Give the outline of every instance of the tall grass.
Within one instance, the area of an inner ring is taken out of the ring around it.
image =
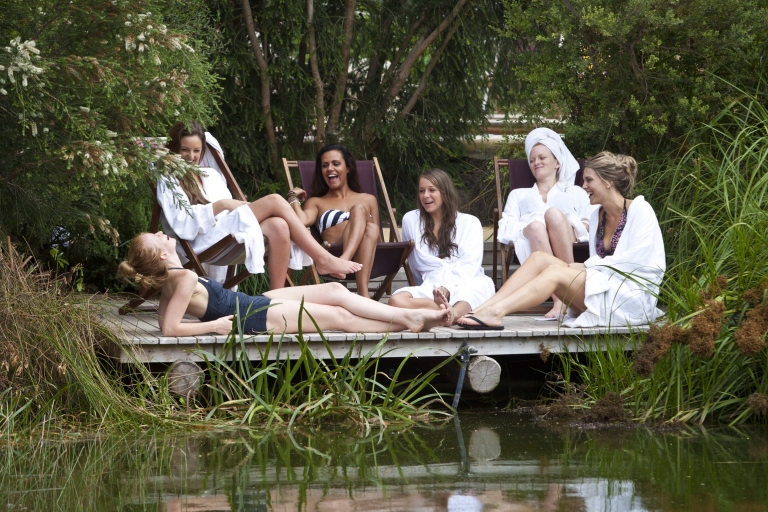
[[[291,361],[283,347],[283,338],[271,339],[256,363],[249,362],[245,335],[231,335],[223,353],[204,354],[209,378],[197,400],[190,401],[170,395],[167,377],[154,375],[141,363],[118,365],[106,355],[105,345],[122,342],[100,317],[102,303],[96,298],[70,292],[61,280],[24,260],[11,246],[0,249],[0,436],[9,439],[20,434],[61,432],[74,429],[119,431],[140,428],[183,429],[217,425],[235,425],[291,427],[298,423],[315,423],[322,421],[351,422],[368,429],[375,424],[429,420],[449,410],[429,385],[439,367],[411,379],[401,377],[407,357],[391,377],[378,371],[379,357],[385,353],[386,338],[370,351],[355,359],[356,344],[340,359],[335,358],[325,337],[321,334],[329,363],[315,356],[311,346],[298,334],[299,359]]]
[[[647,177],[642,185],[656,209],[662,227],[669,264],[661,292],[661,302],[668,308],[667,325],[651,332],[632,357],[621,350],[589,353],[582,361],[566,355],[563,364],[586,385],[585,394],[596,399],[610,392],[620,392],[638,420],[669,420],[701,423],[709,419],[736,423],[768,414],[768,353],[765,348],[768,314],[764,287],[768,277],[768,115],[763,98],[744,94],[703,126],[687,135],[680,153],[640,167]]]
[[[247,337],[240,332],[231,333],[220,354],[195,351],[205,361],[209,378],[203,395],[210,405],[209,417],[232,418],[243,424],[264,423],[268,429],[274,423],[292,427],[297,421],[312,425],[332,421],[351,421],[367,431],[372,425],[383,426],[392,421],[403,422],[421,421],[450,415],[448,405],[430,384],[444,365],[453,359],[448,358],[424,374],[404,379],[400,377],[411,356],[405,357],[391,376],[379,370],[380,357],[387,355],[386,335],[373,348],[357,356],[358,348],[355,340],[340,360],[334,353],[326,337],[320,331],[321,345],[326,352],[319,358],[302,335],[301,324],[295,342],[298,346],[298,357],[293,360],[285,345],[295,343],[282,336],[271,336],[263,348],[258,346],[259,356],[257,361],[252,362],[246,345]],[[320,330],[301,302],[302,318],[307,318]]]

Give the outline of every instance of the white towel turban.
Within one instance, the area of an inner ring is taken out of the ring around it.
[[[575,175],[579,169],[579,164],[565,145],[561,137],[554,131],[548,128],[536,128],[527,135],[525,142],[526,154],[530,162],[530,154],[533,148],[537,144],[541,144],[545,146],[549,149],[560,164],[559,175],[559,181],[573,186]]]

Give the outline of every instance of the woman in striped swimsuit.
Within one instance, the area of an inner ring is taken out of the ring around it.
[[[361,191],[355,160],[349,150],[344,145],[334,144],[322,148],[317,155],[315,172],[312,183],[311,196],[302,207],[301,202],[307,198],[307,192],[300,188],[294,188],[289,194],[288,202],[306,226],[317,225],[323,239],[330,243],[343,243],[341,259],[361,263],[364,268],[355,274],[358,294],[364,297],[369,297],[368,286],[377,243],[380,237],[378,204],[375,197]],[[343,279],[344,275],[330,274]]]

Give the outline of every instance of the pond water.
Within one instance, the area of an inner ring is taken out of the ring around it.
[[[656,432],[644,429],[590,429],[535,421],[529,417],[505,412],[485,411],[481,413],[462,413],[459,420],[435,426],[377,431],[365,437],[349,428],[263,432],[234,431],[178,436],[105,437],[82,441],[45,440],[21,445],[0,444],[0,510],[195,511],[411,511],[492,511],[765,510],[768,502],[768,431],[764,426],[700,428],[671,432]]]

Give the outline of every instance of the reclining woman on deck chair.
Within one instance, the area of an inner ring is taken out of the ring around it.
[[[317,154],[315,171],[311,186],[311,197],[307,201],[307,192],[300,188],[293,188],[288,194],[288,201],[305,226],[316,224],[323,240],[332,244],[341,242],[344,250],[339,258],[362,263],[363,269],[356,273],[357,294],[369,298],[369,279],[380,234],[378,205],[376,199],[372,194],[363,193],[360,184],[355,160],[349,150],[341,144],[334,144],[323,147]],[[344,278],[342,274],[333,277]],[[302,208],[301,202],[306,201]]]
[[[619,326],[648,324],[663,313],[656,307],[657,295],[666,266],[663,241],[659,225],[652,207],[640,195],[633,200],[628,198],[634,186],[637,169],[636,162],[632,157],[602,152],[586,162],[583,187],[593,205],[602,206],[592,212],[589,235],[590,257],[585,263],[567,263],[543,251],[536,252],[514,273],[494,296],[458,322],[466,328],[480,330],[500,328],[504,315],[537,305],[553,294],[569,306],[568,315],[563,324],[570,327]]]
[[[588,237],[590,208],[588,195],[582,189],[574,185],[574,177],[580,166],[556,132],[547,128],[536,128],[526,136],[525,147],[531,171],[537,181],[532,188],[517,189],[510,192],[498,227],[498,241],[505,244],[513,243],[516,255],[522,265],[533,252],[541,251],[554,256],[567,263],[574,263],[573,242],[586,241]],[[553,295],[554,307],[545,314],[545,318],[556,318],[562,313],[563,303]]]
[[[445,324],[449,316],[448,310],[408,310],[395,308],[357,296],[338,283],[333,283],[273,290],[258,296],[251,296],[223,288],[218,282],[197,276],[193,271],[182,268],[175,248],[177,240],[162,233],[143,233],[134,238],[125,261],[120,263],[117,274],[119,278],[145,287],[162,289],[158,315],[160,328],[164,336],[194,336],[208,333],[229,334],[232,329],[233,316],[239,306],[243,332],[249,334],[272,331],[276,332],[297,333],[300,319],[300,301],[304,300],[304,307],[321,330],[336,330],[350,332],[380,332],[409,330],[416,332]],[[303,332],[315,332],[315,324],[305,315],[302,325]],[[202,322],[187,322],[182,319],[185,313],[199,318]]]
[[[405,308],[423,308],[438,309],[445,306],[451,313],[451,324],[471,309],[478,306],[491,297],[495,290],[493,281],[485,275],[482,265],[484,245],[482,224],[476,217],[458,212],[458,195],[450,177],[443,170],[433,169],[421,174],[418,184],[418,209],[406,213],[402,222],[403,241],[414,240],[415,246],[409,257],[410,267],[418,286],[406,287],[395,291],[389,300],[389,305]]]
[[[200,175],[189,173],[182,179],[159,180],[157,186],[157,198],[163,210],[164,226],[171,234],[190,241],[195,252],[202,252],[228,234],[235,235],[246,248],[245,267],[252,273],[262,273],[264,269],[264,236],[268,238],[270,254],[269,263],[270,289],[283,288],[290,260],[292,268],[298,269],[309,262],[301,261],[303,254],[291,246],[291,241],[313,258],[319,271],[327,273],[352,273],[361,269],[360,264],[339,259],[331,255],[316,242],[301,223],[284,198],[276,194],[268,195],[250,203],[233,199],[222,175],[214,169],[202,168]],[[189,163],[199,164],[206,154],[206,132],[199,122],[194,121],[186,125],[180,122],[174,125],[170,132],[167,146],[170,151],[177,153]],[[180,194],[187,207],[181,207],[175,194]],[[223,281],[223,274],[213,274],[212,278]]]

